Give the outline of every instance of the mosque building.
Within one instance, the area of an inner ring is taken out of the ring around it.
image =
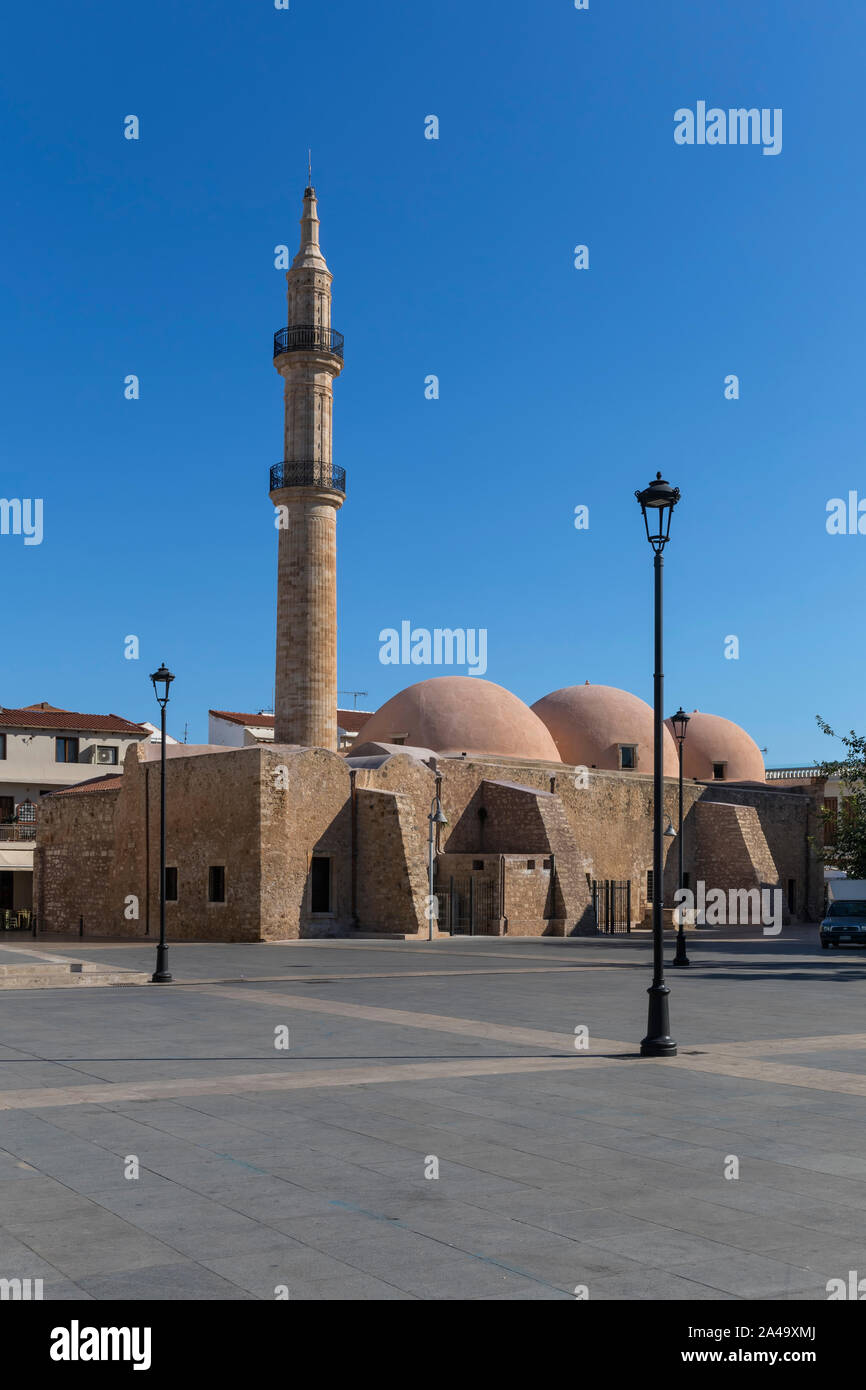
[[[248,743],[167,746],[167,932],[173,940],[263,940],[380,934],[422,937],[448,931],[506,935],[569,935],[643,926],[656,888],[652,881],[653,717],[649,705],[631,693],[585,680],[543,696],[530,707],[505,688],[478,676],[437,676],[400,690],[347,737],[337,714],[337,515],[347,496],[346,473],[332,461],[333,384],[343,367],[343,337],[331,327],[331,273],[321,250],[315,189],[304,192],[300,248],[287,274],[288,325],[275,334],[273,361],[284,383],[284,459],[270,470],[269,490],[278,521],[275,705],[271,732],[262,715],[218,712],[227,726],[254,731]],[[683,845],[686,885],[728,890],[782,889],[787,920],[817,919],[824,878],[809,837],[820,838],[820,798],[815,789],[767,784],[761,751],[745,731],[721,716],[693,711],[683,749],[684,797]],[[160,747],[139,741],[126,752],[123,771],[45,796],[34,860],[34,906],[41,932],[126,937],[154,935],[159,919]],[[674,828],[678,818],[678,751],[668,727],[664,736],[665,809]],[[434,824],[435,907],[427,898],[431,809],[438,795],[446,823]],[[663,902],[671,903],[677,857],[668,834]]]

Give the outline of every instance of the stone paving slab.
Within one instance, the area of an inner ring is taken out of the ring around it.
[[[303,1301],[563,1299],[584,1283],[601,1299],[826,1299],[826,1280],[866,1266],[866,1198],[863,971],[802,933],[789,940],[689,941],[692,970],[672,980],[672,1015],[681,1055],[663,1063],[639,1059],[649,959],[648,941],[449,941],[433,943],[323,942],[260,946],[172,946],[172,968],[189,976],[256,983],[90,991],[5,991],[0,1026],[0,1184],[0,1277],[43,1277],[46,1297],[98,1299],[273,1299],[280,1284]],[[82,946],[89,960],[145,969],[151,945]],[[292,1047],[276,1054],[273,1028],[289,1026]],[[590,1029],[589,1055],[573,1048],[577,1023]],[[130,1156],[141,1165],[137,1180],[123,1177]],[[724,1176],[730,1155],[739,1160],[739,1178]]]

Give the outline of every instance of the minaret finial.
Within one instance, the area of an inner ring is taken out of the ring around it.
[[[312,187],[312,172],[311,149],[308,149],[308,187]]]

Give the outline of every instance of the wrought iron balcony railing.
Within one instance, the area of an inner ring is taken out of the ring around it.
[[[322,462],[304,461],[299,462],[283,461],[270,468],[270,490],[291,487],[323,487],[346,494],[346,474],[343,468]]]
[[[286,326],[274,334],[274,358],[288,352],[305,350],[324,352],[343,359],[344,336],[335,330],[317,325]]]

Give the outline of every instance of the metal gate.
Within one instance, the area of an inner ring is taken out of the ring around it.
[[[494,917],[495,897],[494,879],[473,875],[465,878],[450,878],[447,885],[437,885],[436,892],[438,907],[438,927],[440,931],[447,931],[452,935],[464,934],[473,935],[487,933],[489,921]]]
[[[606,934],[625,933],[631,931],[631,880],[624,881],[604,880],[600,881],[592,880],[591,885],[592,901],[598,930]]]

